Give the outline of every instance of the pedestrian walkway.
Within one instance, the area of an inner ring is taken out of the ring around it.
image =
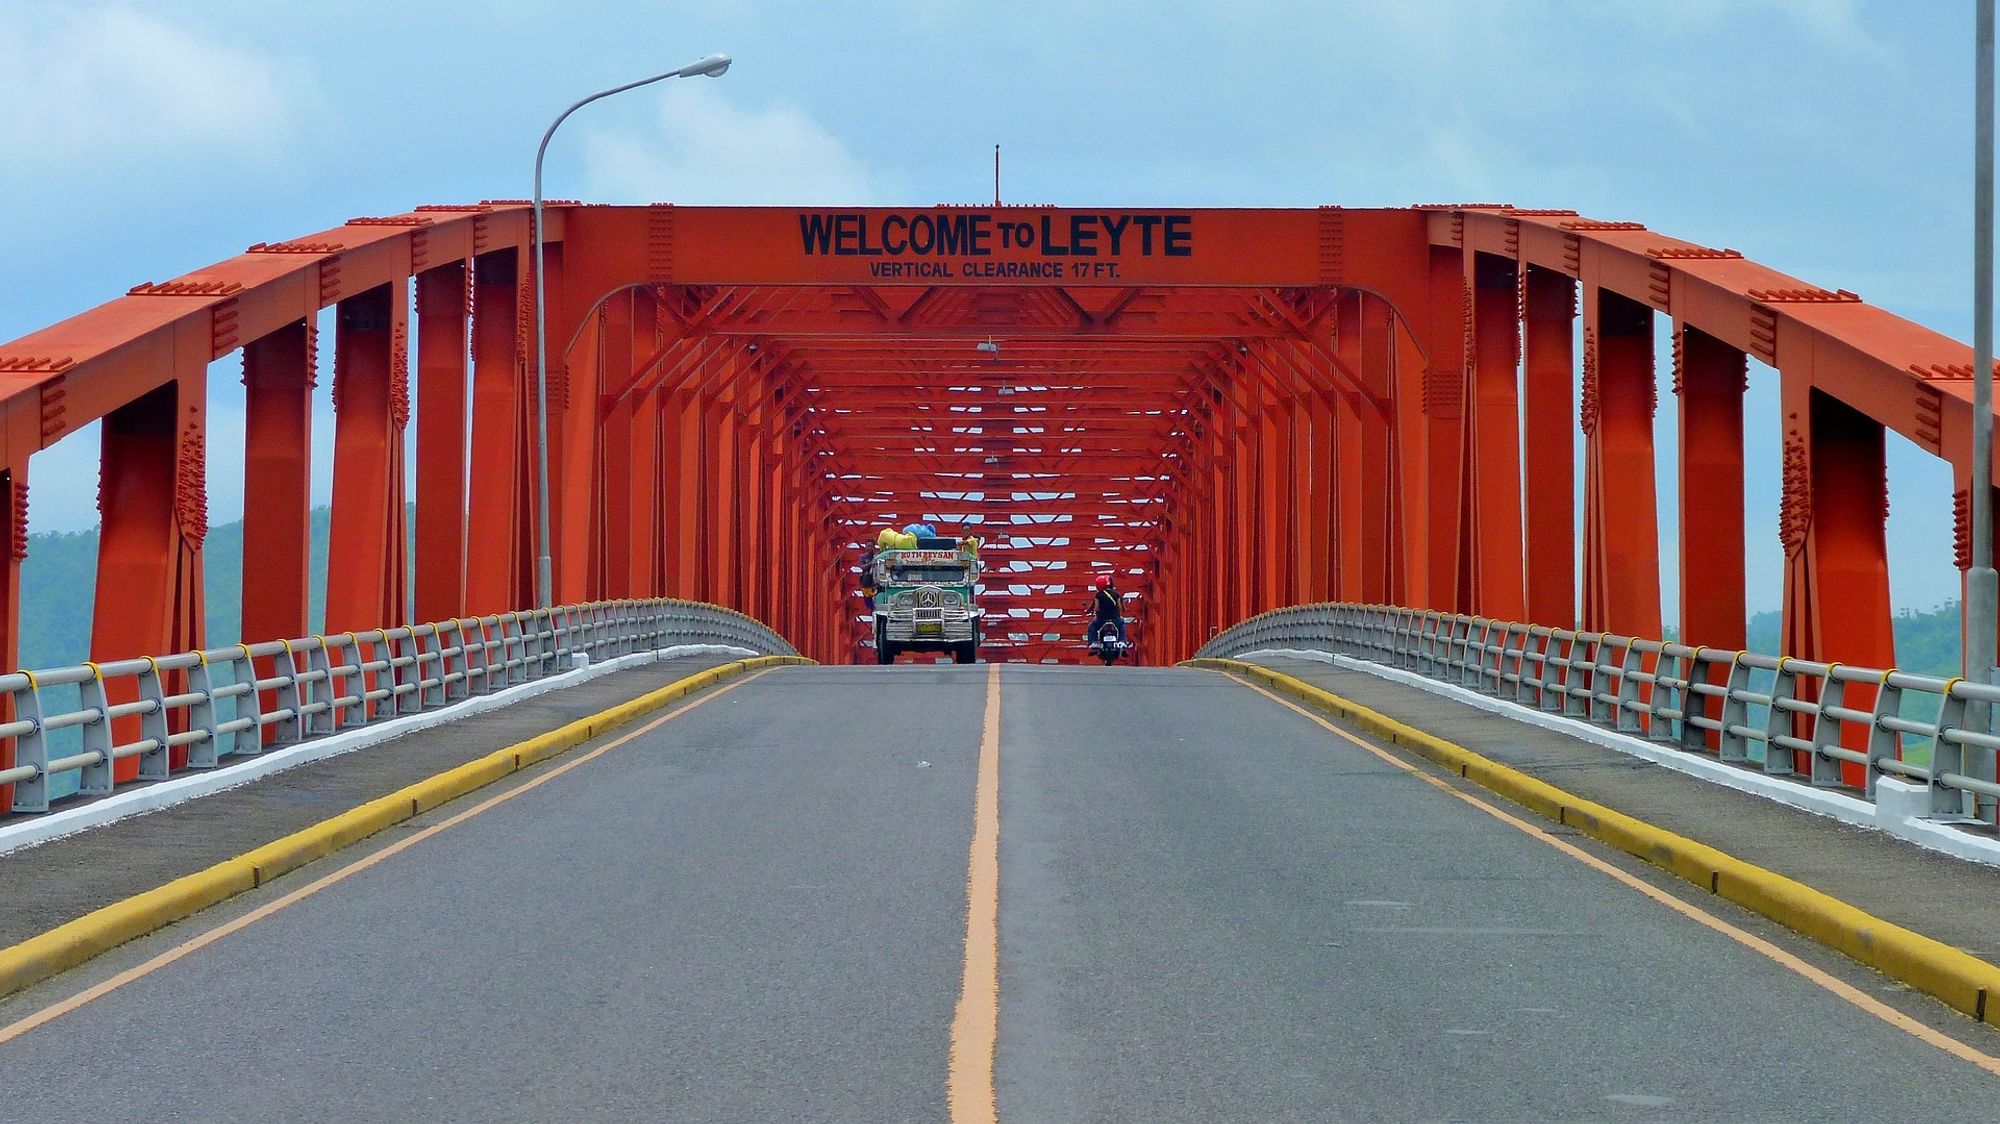
[[[1269,656],[1249,660],[1323,689],[1417,729],[1455,743],[1564,790],[1801,882],[1869,913],[1991,961],[2000,961],[2000,870],[1940,854],[1888,836],[1697,779],[1603,747],[1461,703],[1417,687],[1315,660]]]

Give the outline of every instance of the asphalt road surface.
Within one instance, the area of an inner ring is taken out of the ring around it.
[[[0,1044],[0,1120],[329,1119],[943,1120],[967,932],[967,876],[988,667],[789,668],[741,682],[643,736],[570,768],[575,755],[434,813],[1,1004],[0,1025],[15,1023],[247,914],[242,926]],[[1172,669],[1005,667],[1001,674],[997,1114],[1007,1121],[1993,1118],[2000,1080],[1485,812],[1220,675]],[[1805,943],[1729,912],[1724,915],[1990,1055],[2000,1037]],[[266,914],[251,914],[371,855],[374,863]],[[409,843],[488,797],[524,786],[518,795]],[[1635,861],[1613,863],[1670,887]]]

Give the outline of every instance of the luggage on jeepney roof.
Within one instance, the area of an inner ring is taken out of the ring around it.
[[[956,548],[957,542],[953,538],[925,535],[918,535],[915,540],[916,549],[941,550],[951,550]]]
[[[895,549],[900,534],[892,528],[885,528],[878,534],[876,545],[878,549]]]
[[[900,550],[916,549],[917,536],[890,530],[884,532],[880,541],[883,549]]]
[[[921,536],[924,532],[924,524],[914,522],[904,526],[900,533],[911,536]]]

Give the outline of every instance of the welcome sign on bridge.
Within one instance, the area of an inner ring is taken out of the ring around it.
[[[798,218],[804,254],[881,259],[868,264],[871,280],[954,278],[1060,281],[1092,278],[1119,279],[1124,257],[1192,257],[1194,217],[1188,213],[1133,212],[1041,214],[1038,221],[999,218],[991,211],[954,210],[934,212],[802,212]]]
[[[1302,209],[1154,209],[942,206],[927,208],[661,208],[672,231],[651,231],[655,252],[671,250],[671,280],[683,283],[914,285],[1179,285],[1316,284],[1326,280],[1322,253],[1328,216]],[[570,216],[581,232],[599,216],[584,208]]]

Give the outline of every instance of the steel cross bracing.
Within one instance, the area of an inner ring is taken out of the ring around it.
[[[858,209],[615,207],[560,203],[547,207],[551,529],[556,602],[668,596],[714,601],[750,613],[820,660],[865,656],[856,561],[879,527],[927,519],[985,537],[990,659],[1076,659],[1087,577],[1116,572],[1144,661],[1176,660],[1257,611],[1312,601],[1390,604],[1642,636],[1662,633],[1733,651],[1744,642],[1743,390],[1753,376],[1779,385],[1786,653],[1877,667],[1893,662],[1884,536],[1883,441],[1891,429],[1952,465],[1960,512],[1970,503],[1970,370],[1965,347],[1834,290],[1628,223],[1495,205],[1173,212],[1181,241],[1052,247],[978,242],[979,233],[1063,226],[1069,212],[1048,208]],[[337,406],[326,628],[340,633],[517,609],[533,602],[531,277],[526,206],[504,200],[359,219],[155,284],[0,347],[0,489],[9,547],[0,557],[0,662],[16,663],[31,455],[101,421],[101,529],[92,653],[105,660],[201,647],[210,364],[240,355],[246,400],[243,634],[248,642],[306,633],[312,409],[323,393]],[[1653,417],[1666,404],[1679,428],[1680,619],[1662,621]],[[915,215],[956,232],[952,257],[892,254],[876,233]],[[1971,548],[1963,519],[1949,551],[1962,568]],[[1848,683],[1846,706],[1865,708],[1874,687]],[[1671,328],[1671,353],[1653,353],[1659,317]]]

